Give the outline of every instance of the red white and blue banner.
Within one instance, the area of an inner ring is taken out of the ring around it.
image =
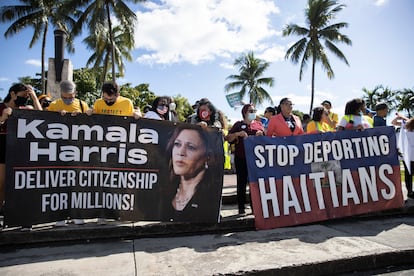
[[[167,149],[168,145],[176,145],[170,139],[177,128],[195,127],[202,129],[198,126],[146,119],[135,120],[131,117],[80,114],[76,116],[69,114],[63,116],[56,112],[25,110],[14,110],[8,121],[6,160],[6,179],[5,224],[9,226],[30,225],[63,220],[69,218],[105,218],[126,221],[179,221],[217,223],[219,218],[223,178],[223,142],[222,133],[213,128],[205,129],[204,141],[208,159],[201,167],[205,170],[204,177],[198,184],[193,196],[182,211],[172,210],[172,204],[178,190],[179,180],[177,176],[172,177],[171,153]],[[183,168],[185,161],[180,161]]]
[[[307,223],[402,207],[403,203],[399,160],[396,145],[396,135],[393,127],[379,127],[360,131],[345,131],[306,135],[273,138],[269,137],[249,137],[244,140],[246,152],[251,196],[255,218],[256,229],[268,229]]]

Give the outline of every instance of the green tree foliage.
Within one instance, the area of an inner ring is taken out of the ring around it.
[[[86,102],[90,106],[92,106],[96,99],[100,97],[100,88],[102,84],[98,82],[99,74],[102,70],[98,70],[85,68],[74,70],[73,74],[74,76],[74,81],[77,87],[77,97]]]
[[[342,10],[345,6],[337,3],[337,1],[329,0],[308,0],[308,5],[305,11],[306,28],[295,24],[290,24],[284,27],[283,32],[283,36],[287,36],[296,35],[302,37],[288,49],[285,56],[286,59],[290,59],[295,64],[300,63],[299,80],[302,80],[304,70],[307,66],[310,59],[311,61],[312,70],[311,93],[311,100],[309,114],[311,114],[313,107],[315,84],[315,66],[317,62],[321,63],[322,67],[327,73],[328,78],[331,79],[335,76],[329,61],[326,50],[328,50],[348,65],[349,64],[345,56],[337,47],[334,43],[344,43],[348,45],[352,44],[351,40],[339,31],[349,25],[343,22],[329,25],[333,19],[335,19],[337,13]]]
[[[397,111],[406,111],[408,116],[407,117],[411,118],[414,113],[414,93],[413,89],[412,89],[404,88],[406,89],[399,90],[395,92],[395,96],[398,103],[397,108],[396,106]]]
[[[62,1],[48,0],[20,0],[20,5],[14,5],[2,6],[0,9],[0,18],[1,22],[11,22],[11,25],[9,26],[4,34],[5,38],[12,36],[27,28],[32,28],[34,32],[28,48],[32,48],[37,41],[41,38],[42,42],[41,53],[42,78],[41,76],[42,86],[41,90],[43,94],[46,92],[45,79],[45,57],[46,39],[49,27],[54,27],[62,30],[68,33],[68,29],[71,29],[75,22],[75,20],[70,16],[76,16],[76,12],[70,13],[63,12],[62,7]],[[67,42],[66,44],[69,51],[73,51],[72,45],[73,45],[71,36],[67,36]]]
[[[112,65],[112,80],[116,81],[115,65],[120,58],[115,51],[115,42],[113,36],[113,26],[111,17],[115,17],[119,23],[120,27],[126,36],[133,40],[135,26],[137,19],[136,14],[127,6],[126,1],[118,0],[86,0],[82,1],[76,0],[70,0],[66,2],[65,8],[69,11],[70,10],[77,9],[82,10],[77,23],[73,31],[74,36],[81,33],[83,27],[86,27],[93,36],[98,29],[97,35],[102,35],[103,27],[107,28],[107,35],[109,35],[109,39],[111,50],[111,63],[107,63]],[[139,2],[143,2],[143,0],[129,0],[128,2],[138,3]]]
[[[95,32],[86,37],[83,41],[93,53],[87,61],[86,65],[87,67],[92,64],[94,69],[103,68],[102,72],[101,81],[103,82],[106,80],[108,69],[112,64],[111,57],[113,50],[115,53],[115,63],[118,68],[119,74],[120,76],[124,76],[125,66],[123,60],[132,61],[132,57],[130,53],[134,46],[134,39],[129,32],[124,32],[121,25],[114,27],[112,31],[113,32],[112,36],[114,41],[114,47],[112,47],[109,34],[109,30],[107,27],[97,24]]]
[[[194,111],[191,104],[189,103],[187,98],[183,97],[180,94],[174,97],[173,96],[174,101],[176,104],[176,108],[177,114],[179,121],[184,122],[185,122],[187,117],[191,115]]]
[[[249,103],[256,105],[260,105],[267,99],[272,105],[273,103],[272,99],[270,95],[263,87],[263,84],[273,88],[274,79],[271,77],[262,77],[265,71],[271,64],[255,57],[253,52],[248,52],[247,54],[243,54],[235,60],[234,65],[238,67],[239,75],[229,75],[226,79],[234,80],[233,81],[225,85],[225,90],[227,93],[235,89],[241,89],[237,92],[240,94],[240,98],[243,99],[247,93],[249,99]]]
[[[387,103],[389,110],[393,110],[397,108],[397,104],[395,96],[395,92],[393,91],[389,88],[382,85],[378,85],[373,88],[375,89],[370,90],[364,87],[363,86],[362,90],[364,93],[362,97],[362,98],[365,102],[366,106],[371,109],[375,110],[375,107],[377,103],[383,102]]]

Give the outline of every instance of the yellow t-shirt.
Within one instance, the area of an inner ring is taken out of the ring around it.
[[[94,104],[93,109],[95,114],[103,114],[121,116],[133,116],[134,110],[133,104],[131,100],[122,96],[118,96],[117,100],[116,101],[113,105],[109,106],[108,106],[102,98],[97,100]]]
[[[307,125],[306,129],[306,133],[312,133],[327,132],[332,131],[332,130],[329,125],[325,122],[316,122],[312,120]]]
[[[48,111],[59,112],[63,110],[67,112],[76,112],[76,111],[80,112],[85,113],[89,108],[86,102],[82,101],[79,99],[75,98],[73,102],[69,105],[66,105],[61,98],[58,99],[50,103],[49,107],[47,109]],[[82,111],[81,104],[82,103],[83,110]]]

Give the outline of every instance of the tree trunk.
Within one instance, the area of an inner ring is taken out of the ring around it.
[[[311,99],[309,115],[312,116],[313,104],[314,100],[314,96],[315,78],[315,69],[316,59],[313,55],[312,60],[312,64],[311,85]]]
[[[109,36],[110,40],[111,48],[111,52],[112,70],[112,81],[115,82],[116,82],[115,63],[115,62],[114,43],[112,35],[112,26],[110,16],[110,11],[108,2],[107,1],[106,5],[108,21]]]
[[[45,54],[46,40],[48,29],[48,22],[46,22],[42,40],[42,44],[41,63],[41,82],[42,94],[46,94],[45,75],[45,64],[44,66],[45,60]]]

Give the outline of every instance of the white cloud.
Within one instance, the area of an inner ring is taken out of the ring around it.
[[[2,82],[4,81],[8,81],[10,80],[6,77],[0,77],[0,81]]]
[[[140,55],[136,61],[151,64],[166,64],[184,62],[195,64],[221,57],[230,57],[234,54],[238,54],[252,49],[264,51],[274,59],[279,59],[278,46],[265,45],[265,41],[280,34],[271,27],[270,17],[280,12],[274,1],[266,0],[196,0],[162,0],[160,6],[153,3],[145,6],[146,10],[137,12],[138,20],[136,35],[136,48],[140,50]]]
[[[37,67],[41,67],[41,62],[40,60],[32,59],[28,59],[30,60],[26,60],[25,63],[26,64],[32,65]]]
[[[385,5],[388,1],[389,0],[376,0],[375,3],[376,6],[381,6]]]

